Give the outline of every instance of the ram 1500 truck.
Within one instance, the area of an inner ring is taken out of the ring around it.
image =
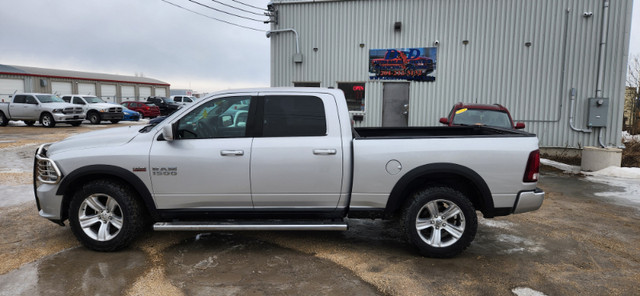
[[[88,120],[93,124],[98,124],[104,120],[108,120],[115,124],[124,118],[123,106],[105,102],[100,98],[90,95],[63,95],[62,99],[66,102],[82,106]]]
[[[423,255],[435,257],[452,257],[467,248],[475,236],[478,223],[476,211],[481,211],[485,218],[537,210],[543,202],[544,192],[536,188],[539,166],[538,138],[523,131],[476,126],[387,128],[352,128],[346,101],[341,90],[314,88],[268,88],[219,92],[186,106],[155,126],[117,128],[72,136],[60,142],[40,146],[36,152],[34,168],[34,189],[40,215],[61,225],[68,219],[73,233],[88,248],[101,251],[111,251],[125,247],[148,225],[159,231],[189,230],[196,231],[247,230],[346,230],[348,219],[367,218],[400,219],[407,238]]]
[[[79,126],[85,118],[85,114],[81,106],[67,103],[55,95],[49,94],[25,93],[27,94],[15,94],[9,103],[0,103],[0,126],[6,126],[11,120],[22,120],[29,126],[33,126],[37,120],[45,127],[53,127],[58,123],[67,123],[75,126]]]

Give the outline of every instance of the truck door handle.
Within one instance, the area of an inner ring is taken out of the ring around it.
[[[244,151],[242,150],[221,150],[220,153],[221,156],[242,156],[244,155]]]
[[[335,155],[337,152],[337,150],[335,149],[314,149],[313,152],[314,155]]]

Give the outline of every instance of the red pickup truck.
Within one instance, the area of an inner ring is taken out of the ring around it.
[[[484,125],[503,128],[514,129],[521,129],[525,128],[525,124],[521,122],[514,123],[510,114],[507,108],[499,104],[465,104],[461,102],[454,105],[452,109],[447,117],[440,118],[440,123],[450,126],[471,125]]]

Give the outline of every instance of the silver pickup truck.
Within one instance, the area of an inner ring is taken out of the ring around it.
[[[44,127],[53,127],[58,123],[67,123],[75,126],[79,126],[85,118],[85,114],[81,106],[67,103],[55,95],[49,94],[28,93],[24,94],[15,94],[9,103],[0,103],[0,126],[6,126],[12,120],[22,120],[29,126],[33,126],[36,122],[40,122]]]
[[[35,152],[34,187],[40,215],[61,225],[68,219],[74,234],[88,248],[101,251],[112,251],[125,247],[148,225],[159,231],[189,230],[195,231],[250,230],[346,230],[348,219],[367,218],[400,219],[407,238],[425,256],[450,257],[462,252],[474,239],[478,225],[476,210],[487,218],[536,210],[543,203],[544,193],[536,187],[539,167],[538,141],[535,135],[521,131],[477,126],[389,128],[352,128],[347,105],[343,93],[339,90],[316,88],[269,88],[218,92],[179,110],[159,124],[143,127],[123,127],[77,135],[56,143],[43,145]]]

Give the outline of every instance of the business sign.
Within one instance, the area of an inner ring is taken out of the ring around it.
[[[421,48],[378,49],[370,49],[369,54],[369,71],[371,80],[397,80],[420,81],[435,81],[435,77],[433,74],[436,68],[436,58],[437,48],[433,47],[427,48]]]

